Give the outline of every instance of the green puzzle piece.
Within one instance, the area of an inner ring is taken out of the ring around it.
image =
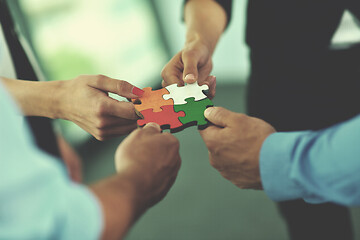
[[[186,104],[178,105],[174,105],[174,108],[175,112],[185,111],[185,117],[179,117],[180,122],[184,124],[185,125],[197,125],[200,129],[205,127],[208,125],[208,121],[205,119],[204,114],[205,109],[210,106],[214,106],[211,100],[207,98],[199,101],[194,101],[194,97],[190,98],[188,98],[184,100],[188,103]]]

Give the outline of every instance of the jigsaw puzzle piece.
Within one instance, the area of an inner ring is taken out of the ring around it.
[[[193,97],[195,101],[199,101],[208,97],[203,93],[204,90],[208,90],[209,88],[206,84],[199,86],[197,82],[196,82],[192,84],[186,84],[185,86],[179,87],[175,84],[170,85],[166,87],[165,87],[169,92],[169,94],[162,95],[165,100],[173,99],[175,105],[186,104],[186,103],[185,99]]]
[[[144,94],[140,97],[135,99],[131,99],[135,106],[135,109],[140,112],[147,109],[153,109],[154,112],[158,112],[162,111],[161,107],[164,106],[169,105],[173,105],[174,103],[172,99],[165,100],[163,97],[164,94],[169,94],[169,91],[165,88],[160,89],[158,90],[154,90],[153,91],[151,87],[145,87],[147,88],[143,88]],[[140,104],[136,104],[139,99],[141,102]]]
[[[181,111],[175,112],[174,109],[173,105],[167,105],[161,107],[162,111],[158,112],[154,112],[153,109],[147,109],[140,112],[144,118],[145,119],[140,119],[136,122],[139,126],[143,126],[148,123],[150,122],[154,122],[160,125],[162,129],[170,129],[171,132],[175,132],[181,130],[183,126],[184,125],[180,122],[179,117],[184,117],[185,113]]]
[[[180,123],[184,124],[184,128],[189,126],[198,125],[198,129],[204,129],[208,126],[209,122],[205,119],[204,112],[207,107],[209,107],[213,106],[213,104],[211,100],[207,98],[196,102],[194,97],[185,99],[187,103],[187,104],[178,105],[174,105],[174,109],[176,113],[181,111],[185,112],[185,116],[181,117],[179,117]]]

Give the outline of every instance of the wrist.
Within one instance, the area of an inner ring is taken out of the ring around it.
[[[65,113],[66,113],[66,106],[67,106],[65,94],[68,91],[65,86],[67,81],[51,81],[53,82],[48,82],[49,86],[48,90],[49,102],[47,112],[48,110],[49,116],[47,117],[54,119],[64,119],[68,120],[68,118]]]
[[[191,41],[195,39],[199,40],[207,46],[211,55],[214,51],[216,45],[226,26],[227,22],[227,18],[225,10],[215,1],[188,1],[184,8],[184,17],[187,28],[186,38],[186,42]]]
[[[105,223],[105,227],[102,235],[102,239],[121,239],[135,221],[146,209],[141,206],[143,206],[139,200],[141,199],[133,182],[119,174],[100,182],[90,187],[101,202]]]
[[[201,33],[197,32],[192,32],[192,31],[187,33],[186,40],[184,46],[185,50],[187,48],[192,48],[196,46],[197,48],[201,48],[206,49],[207,52],[212,56],[213,53],[216,45],[216,42],[211,41],[203,36],[202,35]]]
[[[147,192],[146,191],[147,187],[145,183],[148,182],[140,179],[144,179],[143,178],[137,174],[130,170],[126,170],[123,172],[118,172],[117,175],[117,179],[119,183],[131,200],[131,201],[134,206],[134,210],[135,218],[136,218],[146,211],[149,206],[150,206]]]
[[[58,89],[60,89],[58,82],[46,82],[30,81],[13,79],[3,78],[1,79],[21,109],[23,114],[26,116],[38,116],[52,118],[56,118],[57,114],[57,109],[59,105],[60,101],[56,99]]]

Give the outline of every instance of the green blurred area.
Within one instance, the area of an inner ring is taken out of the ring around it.
[[[154,86],[160,83],[160,72],[168,58],[155,13],[153,3],[146,0],[109,0],[95,1],[79,0],[75,1],[63,0],[52,1],[40,0],[20,0],[18,2],[26,15],[18,17],[31,44],[34,49],[45,74],[47,80],[64,80],[71,79],[84,74],[102,74],[127,81],[139,87]],[[73,144],[79,144],[88,140],[90,135],[71,122],[57,120],[58,125],[68,140]]]

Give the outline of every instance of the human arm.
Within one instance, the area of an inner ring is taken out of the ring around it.
[[[181,163],[179,153],[179,144],[176,138],[168,133],[162,133],[159,125],[151,123],[142,128],[135,131],[118,147],[115,158],[116,169],[118,173],[116,178],[104,181],[93,186],[92,189],[98,196],[103,206],[106,226],[103,234],[106,239],[119,239],[119,236],[124,236],[135,220],[149,208],[161,200],[166,194],[174,182]],[[125,203],[120,207],[116,198],[112,198],[119,185],[126,190],[126,194],[122,191],[119,196]]]
[[[41,116],[54,119],[59,118],[72,121],[91,134],[99,140],[104,140],[108,138],[128,133],[136,128],[136,121],[137,117],[132,103],[118,101],[109,97],[108,92],[114,93],[127,98],[133,98],[138,96],[142,91],[125,81],[113,79],[102,75],[83,75],[71,80],[63,81],[38,82],[18,80],[6,78],[1,78],[3,83],[19,105],[24,115],[29,116]]]
[[[227,23],[227,16],[224,8],[215,1],[211,0],[191,0],[186,2],[184,9],[184,18],[186,25],[186,40],[183,49],[174,56],[165,66],[162,72],[163,86],[166,86],[174,83],[178,83],[182,84],[184,82],[191,83],[198,81],[200,85],[206,82],[210,87],[209,95],[214,97],[215,91],[215,78],[208,78],[208,77],[212,69],[212,55],[215,49],[217,43]]]
[[[2,218],[0,225],[0,239],[23,239],[27,238],[36,239],[97,239],[101,237],[105,239],[119,239],[124,236],[131,225],[144,211],[163,198],[173,183],[180,165],[179,147],[177,139],[170,134],[162,133],[159,126],[147,126],[132,133],[120,146],[115,157],[117,168],[117,174],[94,185],[90,186],[91,192],[87,187],[70,181],[60,162],[45,154],[35,147],[29,133],[26,129],[18,126],[23,122],[17,113],[13,111],[15,107],[0,86],[0,107],[2,114],[2,123],[0,127],[0,151],[1,155],[0,160],[0,193],[1,203],[0,214]]]
[[[360,176],[359,172],[360,168],[360,150],[358,146],[360,139],[360,116],[321,131],[314,132],[310,131],[281,133],[276,133],[272,126],[262,120],[241,114],[234,113],[222,108],[215,107],[205,111],[205,117],[215,125],[200,132],[209,150],[210,162],[223,176],[241,188],[264,189],[270,198],[277,201],[301,198],[311,203],[330,202],[346,205],[360,205]]]
[[[278,201],[301,198],[310,203],[333,202],[339,204],[350,206],[360,206],[360,150],[359,146],[360,138],[360,115],[349,120],[319,131],[306,131],[282,133],[277,133],[273,134],[266,139],[262,147],[260,157],[260,169],[264,190],[271,199]]]

